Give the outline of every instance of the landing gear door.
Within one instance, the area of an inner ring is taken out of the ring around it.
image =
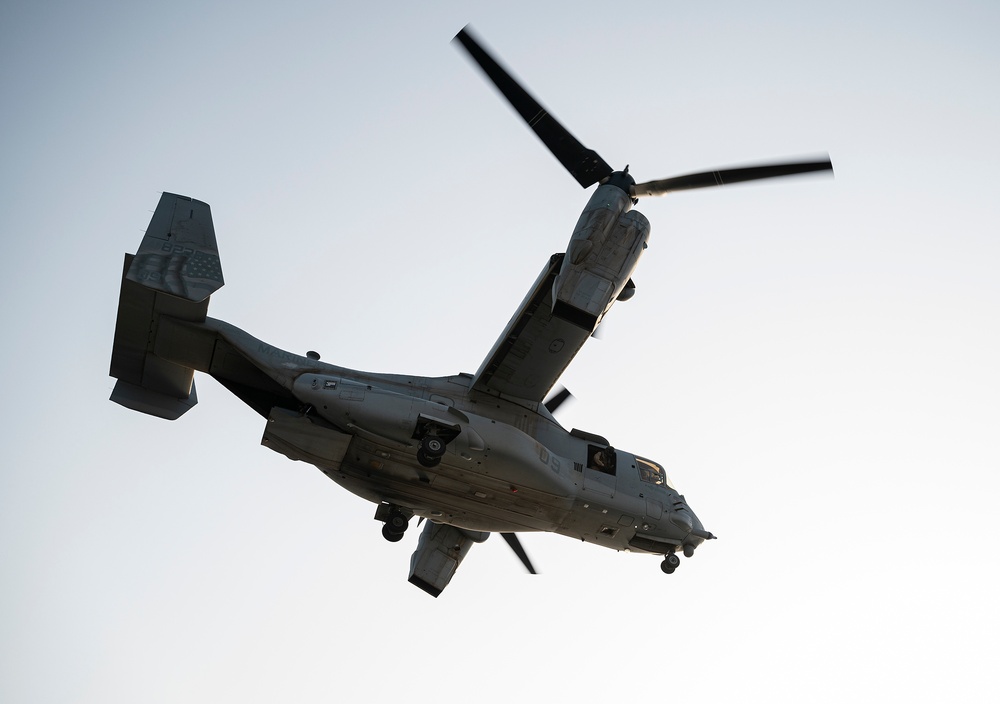
[[[585,494],[596,494],[606,497],[614,497],[616,488],[617,454],[614,448],[595,445],[588,445],[587,461],[583,469],[583,486]]]

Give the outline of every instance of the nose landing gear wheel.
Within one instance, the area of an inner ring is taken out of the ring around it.
[[[671,553],[664,555],[664,559],[661,565],[661,570],[667,574],[672,574],[679,565],[680,561],[679,557],[676,554]]]

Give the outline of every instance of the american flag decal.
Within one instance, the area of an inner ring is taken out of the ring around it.
[[[202,252],[195,252],[193,256],[189,257],[186,262],[182,273],[185,278],[194,278],[219,282],[223,282],[220,258],[217,254],[209,254]]]

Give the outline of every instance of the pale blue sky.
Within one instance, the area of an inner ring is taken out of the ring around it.
[[[621,701],[671,698],[711,702],[982,701],[995,698],[999,624],[994,497],[1000,489],[1000,305],[997,168],[1000,158],[1000,7],[990,2],[673,2],[343,3],[5,3],[0,11],[0,210],[4,215],[0,368],[8,370],[0,476],[0,696],[4,702],[353,701],[365,698]],[[355,368],[432,375],[475,370],[549,254],[563,248],[587,197],[448,41],[467,21],[580,140],[643,181],[718,166],[830,152],[838,176],[684,193],[639,203],[652,224],[651,244],[636,275],[637,296],[610,313],[602,341],[589,344],[562,379],[577,397],[559,412],[562,423],[606,435],[615,445],[662,461],[710,530],[721,536],[667,578],[653,557],[619,554],[546,534],[522,539],[543,575],[529,579],[499,539],[474,548],[443,597],[435,601],[405,582],[416,531],[395,545],[382,540],[371,505],[337,487],[316,470],[260,448],[261,419],[208,378],[198,378],[199,406],[172,424],[110,404],[109,360],[123,253],[136,248],[161,190],[187,194],[212,204],[227,284],[213,299],[210,312],[276,345]],[[446,311],[428,332],[427,310]]]

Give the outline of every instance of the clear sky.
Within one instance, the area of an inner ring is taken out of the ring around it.
[[[0,6],[0,211],[3,215],[1,370],[6,370],[0,457],[0,701],[11,702],[414,701],[981,701],[995,700],[999,628],[996,497],[1000,489],[1000,198],[1000,6],[995,2],[589,2],[14,2]],[[837,175],[685,193],[639,203],[652,224],[651,244],[635,277],[637,296],[610,312],[602,340],[589,343],[562,379],[577,397],[559,411],[563,424],[606,435],[614,445],[662,461],[716,540],[667,577],[652,556],[621,554],[547,534],[522,537],[542,575],[530,578],[499,539],[474,547],[446,592],[436,601],[405,582],[417,530],[395,545],[382,540],[373,507],[306,466],[261,448],[262,420],[208,377],[198,377],[199,406],[174,424],[127,411],[107,400],[114,382],[107,376],[123,254],[135,250],[161,191],[179,192],[211,203],[227,282],[209,312],[285,349],[365,370],[430,375],[475,371],[549,254],[562,250],[587,197],[449,41],[468,22],[577,138],[641,181],[709,168],[830,152]]]

